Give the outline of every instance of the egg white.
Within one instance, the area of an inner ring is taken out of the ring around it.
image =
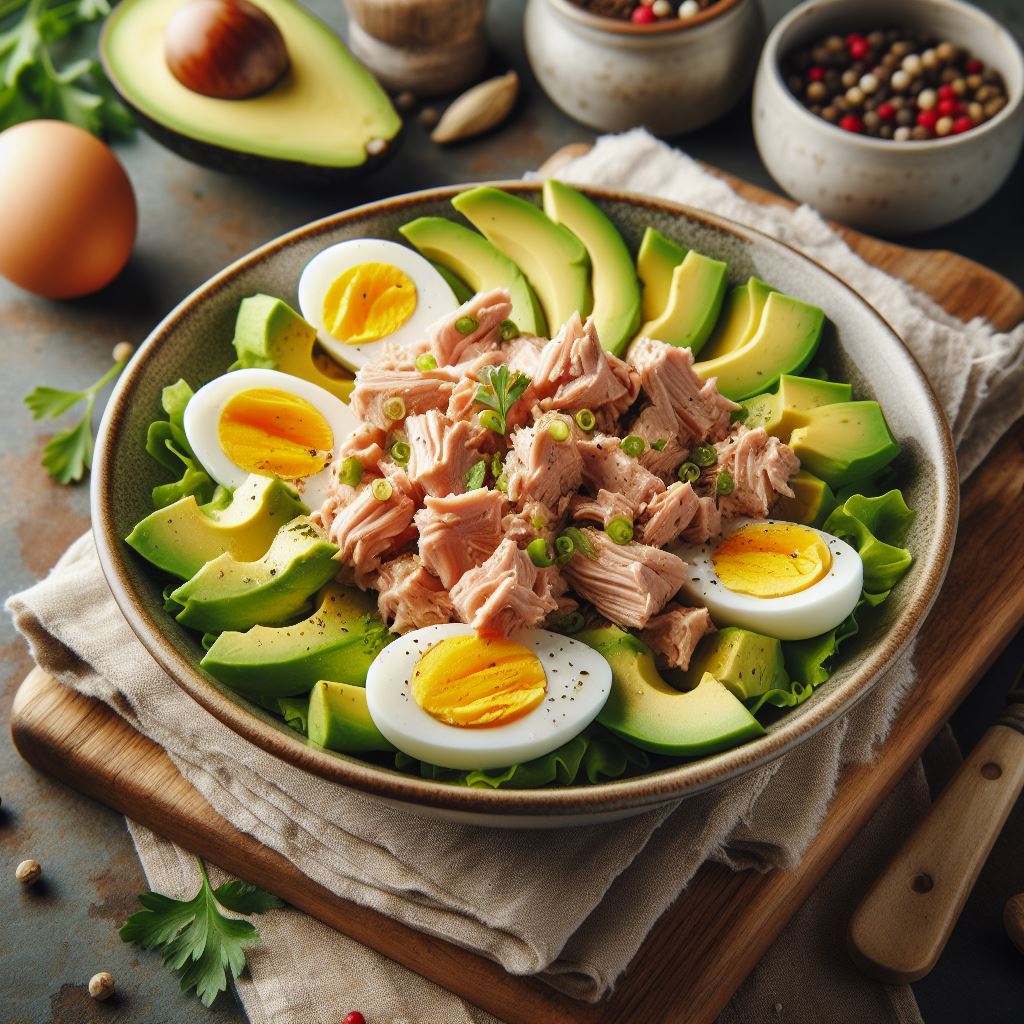
[[[857,551],[845,542],[820,530],[812,530],[825,541],[832,555],[832,566],[823,578],[804,590],[790,595],[762,598],[730,591],[717,576],[712,558],[716,542],[703,545],[679,544],[672,549],[688,564],[688,577],[680,592],[696,604],[706,605],[716,626],[738,626],[783,640],[799,640],[817,636],[832,629],[844,620],[858,603],[863,585],[863,564]],[[722,539],[744,526],[765,521],[738,517],[728,522],[722,534]]]
[[[326,350],[340,363],[353,371],[378,358],[385,345],[406,346],[423,340],[431,326],[439,319],[457,309],[459,304],[449,285],[429,261],[417,253],[397,243],[378,239],[357,239],[339,243],[320,252],[303,270],[298,287],[299,304],[303,317],[316,328],[319,340]],[[404,272],[415,284],[417,295],[416,307],[408,320],[392,334],[378,340],[360,345],[350,345],[338,340],[326,328],[323,317],[323,300],[335,280],[353,266],[374,262],[389,264]]]
[[[232,461],[221,446],[218,434],[218,425],[225,406],[236,394],[255,389],[272,389],[294,395],[316,408],[326,420],[333,434],[333,452],[359,424],[359,419],[351,408],[334,395],[313,383],[286,373],[270,369],[244,368],[224,374],[200,388],[186,406],[184,417],[185,434],[198,460],[217,482],[235,489],[249,476],[249,472]],[[292,481],[306,504],[313,510],[322,505],[327,495],[333,463],[333,458],[319,473]]]
[[[594,720],[609,696],[612,672],[608,663],[598,652],[569,637],[543,630],[524,630],[511,637],[539,658],[547,678],[547,695],[537,707],[509,724],[472,728],[453,726],[437,720],[419,706],[412,692],[411,677],[421,657],[444,638],[475,634],[469,625],[453,623],[425,627],[403,635],[388,645],[372,663],[367,674],[366,691],[369,714],[382,734],[401,751],[417,759],[443,767],[462,770],[501,768],[541,757],[569,741]]]

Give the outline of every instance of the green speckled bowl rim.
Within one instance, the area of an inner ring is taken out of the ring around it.
[[[100,562],[114,598],[129,624],[156,661],[187,694],[234,732],[288,763],[323,778],[389,801],[459,815],[529,818],[591,819],[632,813],[692,795],[735,778],[778,758],[853,708],[869,691],[915,636],[937,596],[953,550],[959,503],[958,477],[953,442],[946,419],[923,371],[891,326],[857,293],[820,264],[814,264],[849,290],[878,328],[907,355],[941,439],[941,461],[935,468],[937,534],[926,562],[919,561],[918,587],[888,632],[866,651],[858,671],[799,715],[790,717],[765,736],[718,754],[630,779],[594,785],[528,790],[496,790],[462,787],[400,774],[313,747],[296,735],[293,739],[224,694],[170,643],[133,588],[124,562],[129,550],[116,532],[107,476],[135,385],[154,350],[208,298],[232,280],[240,271],[299,238],[316,235],[371,213],[392,212],[430,200],[447,200],[473,185],[463,184],[420,191],[370,203],[318,220],[281,236],[228,266],[187,297],[155,328],[125,372],[108,405],[98,437],[92,480],[92,518]],[[809,263],[815,262],[779,240],[733,221],[683,205],[621,191],[587,187],[582,190],[597,199],[627,203],[704,224],[748,242],[784,246]],[[540,182],[505,181],[487,183],[513,192],[536,194]]]

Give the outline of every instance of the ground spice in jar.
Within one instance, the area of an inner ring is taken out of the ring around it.
[[[995,116],[1007,103],[1006,87],[1001,75],[965,50],[929,34],[894,28],[823,37],[790,53],[782,62],[782,74],[790,90],[808,110],[846,131],[895,141],[923,141],[967,132]]]
[[[685,20],[693,17],[715,4],[719,0],[571,0],[578,6],[593,14],[632,22],[638,24],[649,24],[661,21],[680,19]]]

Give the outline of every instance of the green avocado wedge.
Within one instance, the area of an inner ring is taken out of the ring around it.
[[[751,276],[748,281],[731,289],[725,301],[721,315],[713,333],[701,353],[705,359],[715,358],[742,347],[752,338],[757,329],[768,297],[775,289],[762,280]]]
[[[781,641],[740,627],[731,626],[705,635],[697,646],[688,668],[681,676],[687,689],[696,689],[707,674],[714,677],[740,700],[749,700],[774,689],[786,689],[790,684],[785,668]]]
[[[608,217],[588,198],[569,186],[549,178],[543,185],[544,212],[554,221],[571,231],[586,248],[592,268],[593,309],[591,313],[602,347],[615,355],[621,355],[639,328],[641,313],[641,293],[631,254],[618,230]]]
[[[169,597],[183,606],[176,618],[179,623],[204,632],[217,633],[227,630],[243,631],[258,624],[277,625],[289,622],[307,610],[310,597],[337,575],[340,567],[334,558],[339,548],[328,541],[326,533],[306,516],[299,516],[281,528],[267,552],[257,561],[239,561],[226,553],[206,563],[197,574],[175,590]]]
[[[692,691],[680,691],[668,685],[659,674],[651,651],[636,638],[614,626],[574,634],[574,638],[594,648],[608,660],[612,670],[612,688],[607,702],[597,718],[600,724],[644,750],[680,757],[706,756],[764,734],[764,729],[730,690],[710,674],[705,674]]]
[[[461,224],[443,217],[425,216],[401,226],[399,230],[403,237],[425,257],[457,278],[461,285],[470,290],[470,295],[500,287],[508,289],[512,304],[512,319],[523,333],[546,336],[546,324],[535,294],[518,266],[483,236]],[[457,298],[460,298],[459,290],[452,286]]]
[[[780,378],[777,391],[754,396],[740,403],[748,412],[742,423],[749,428],[763,427],[767,432],[787,443],[793,430],[808,423],[810,411],[825,405],[851,401],[853,388],[850,384],[784,374]]]
[[[378,614],[373,596],[333,582],[321,592],[316,610],[307,618],[291,626],[282,627],[254,626],[246,632],[222,632],[201,660],[201,666],[219,681],[244,695],[256,698],[291,696],[308,692],[321,679],[341,681],[360,686],[365,685],[366,673],[373,660],[392,638]]]
[[[837,504],[837,498],[832,489],[825,481],[802,469],[788,481],[794,493],[793,497],[783,496],[779,497],[772,511],[772,518],[820,528]]]
[[[489,186],[481,186],[466,191],[453,198],[452,205],[493,244],[520,268],[538,297],[550,334],[554,335],[575,311],[585,318],[592,309],[589,257],[583,243],[569,230],[553,221],[538,207],[526,200]]]
[[[642,322],[653,321],[663,312],[668,303],[674,269],[685,259],[687,250],[649,225],[644,232],[637,257],[636,270],[642,285]]]
[[[314,685],[310,695],[308,717],[308,737],[311,742],[324,748],[343,753],[394,752],[396,748],[382,735],[370,716],[364,687],[341,682],[321,680]]]
[[[190,579],[209,561],[225,553],[241,561],[254,561],[267,552],[281,526],[308,512],[291,486],[278,479],[252,474],[235,491],[230,502],[225,507],[205,509],[190,495],[152,513],[136,525],[125,541],[155,566],[182,579]]]

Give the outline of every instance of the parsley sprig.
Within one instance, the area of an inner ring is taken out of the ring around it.
[[[106,385],[119,376],[131,354],[130,346],[122,359],[120,350],[116,352],[114,365],[94,384],[82,391],[66,391],[40,385],[23,399],[35,419],[56,418],[83,400],[85,404],[83,416],[74,427],[55,436],[45,446],[42,464],[54,478],[63,484],[80,481],[91,465],[94,445],[92,421],[97,395]]]
[[[517,370],[513,375],[505,364],[498,366],[485,366],[478,372],[478,378],[481,382],[477,389],[475,397],[476,402],[485,406],[493,415],[481,413],[481,423],[494,431],[503,435],[507,432],[507,415],[511,408],[522,396],[531,382],[530,378]]]
[[[0,0],[0,30],[0,131],[30,118],[55,118],[72,123],[96,135],[128,137],[133,127],[131,113],[117,100],[97,61],[83,58],[58,69],[54,60],[54,45],[69,38],[83,26],[106,16],[111,10],[107,0]]]
[[[229,971],[231,979],[237,978],[245,964],[244,947],[260,939],[258,930],[248,921],[225,916],[220,908],[247,915],[262,913],[283,905],[278,898],[250,884],[234,880],[212,889],[204,862],[197,857],[202,879],[201,887],[193,900],[183,901],[151,892],[141,894],[138,898],[144,909],[129,917],[119,932],[121,939],[147,950],[161,949],[166,965],[179,974],[183,991],[194,989],[204,1005],[209,1007],[219,993],[227,988]]]

